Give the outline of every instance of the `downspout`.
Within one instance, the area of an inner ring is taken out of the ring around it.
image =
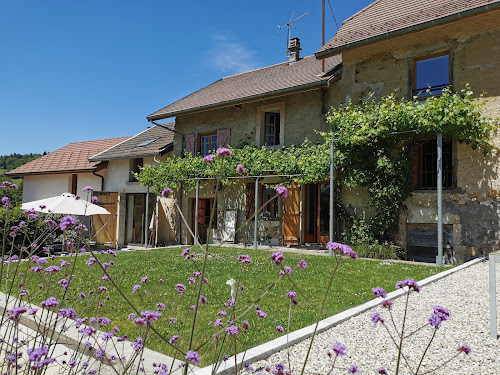
[[[101,178],[101,191],[104,191],[104,176],[98,174],[93,170],[92,169],[92,174],[96,176]]]
[[[181,158],[185,157],[184,156],[184,144],[185,134],[180,132],[176,130],[155,122],[152,120],[147,120],[151,123],[164,129],[172,132],[181,136]],[[181,213],[179,213],[178,216],[178,244],[182,244],[181,238],[182,226],[182,222]],[[180,185],[179,194],[179,206],[182,211],[182,205],[183,185],[181,181]]]

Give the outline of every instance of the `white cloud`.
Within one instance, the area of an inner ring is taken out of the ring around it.
[[[211,35],[212,45],[213,45],[209,53],[211,54],[210,61],[214,67],[220,70],[225,74],[235,74],[251,70],[258,68],[258,64],[255,58],[255,52],[247,47],[231,35],[219,32]]]

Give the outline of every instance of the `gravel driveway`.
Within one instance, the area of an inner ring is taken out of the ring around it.
[[[490,337],[489,322],[488,262],[485,261],[469,267],[422,288],[420,293],[410,293],[406,332],[410,333],[419,327],[426,326],[403,343],[403,350],[414,371],[434,330],[428,323],[433,306],[440,305],[451,311],[450,319],[442,323],[418,373],[424,374],[458,353],[458,357],[433,373],[438,374],[500,374],[500,343]],[[332,374],[347,374],[346,369],[354,363],[358,365],[361,374],[376,374],[375,370],[381,367],[387,368],[389,374],[393,374],[397,356],[397,351],[384,327],[379,322],[376,326],[369,320],[374,311],[381,311],[387,322],[390,318],[385,309],[377,308],[361,314],[316,336],[305,374],[328,374],[331,368],[331,362],[325,351],[338,341],[347,346],[347,355],[339,358]],[[284,364],[286,369],[291,368],[293,374],[299,374],[310,340],[306,340],[290,348],[290,366],[286,350],[273,355],[266,360],[252,363],[254,371],[242,373],[261,373],[266,374],[265,365]],[[394,300],[393,313],[397,326],[400,327],[406,297],[401,297]],[[469,356],[457,352],[456,348],[465,342],[473,349]],[[500,285],[500,264],[497,264],[497,285]],[[408,368],[404,368],[399,374],[413,374]],[[500,291],[497,298],[497,304],[500,310]]]

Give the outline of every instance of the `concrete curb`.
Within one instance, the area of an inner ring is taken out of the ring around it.
[[[283,336],[250,349],[245,352],[237,354],[236,359],[238,367],[242,366],[245,363],[251,363],[265,359],[273,354],[292,346],[311,337],[314,331],[316,324],[311,325],[290,333],[288,336]],[[373,308],[380,304],[381,300],[377,298],[320,321],[317,328],[316,335],[333,327]],[[478,258],[458,266],[429,277],[418,282],[419,286],[423,287],[446,277],[459,271],[484,261],[484,258]],[[234,355],[226,361],[220,364],[220,368],[214,369],[217,364],[213,364],[196,371],[194,375],[208,375],[214,373],[218,375],[234,374]],[[392,292],[388,293],[387,299],[393,300],[401,296],[406,293],[404,289],[399,289]]]

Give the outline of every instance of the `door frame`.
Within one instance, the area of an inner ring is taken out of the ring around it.
[[[304,210],[304,234],[305,242],[310,243],[314,243],[323,244],[329,242],[329,236],[324,236],[320,234],[321,204],[321,189],[320,191],[321,185],[330,184],[330,181],[324,180],[317,183],[307,184],[308,188],[305,189]],[[309,187],[312,185],[316,187],[311,191],[314,191],[316,208],[315,209],[315,217],[310,219],[315,221],[314,230],[314,234],[307,234],[307,229],[306,224],[309,218],[310,213],[309,200],[310,191]]]

